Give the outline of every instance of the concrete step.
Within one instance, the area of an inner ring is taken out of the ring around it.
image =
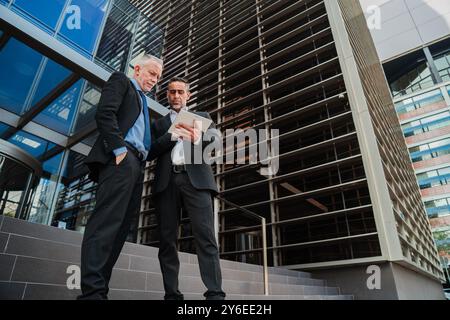
[[[70,275],[67,271],[69,266],[74,265],[79,266],[82,236],[78,233],[5,217],[0,220],[0,299],[73,299],[79,294],[79,290],[68,290],[66,283]],[[263,295],[263,266],[254,265],[231,261],[221,260],[224,292],[227,292],[228,298],[233,300],[254,299],[346,299],[350,297],[341,295],[339,288],[327,285],[326,281],[313,278],[311,273],[295,271],[273,267],[269,267],[269,297]],[[126,243],[114,268],[110,284],[110,299],[163,299],[164,293],[161,273],[157,255],[159,249],[130,243]],[[201,279],[196,255],[180,253],[180,289],[188,299],[203,299],[202,293],[206,290]]]
[[[0,260],[3,266],[0,276],[0,281],[11,281],[27,283],[36,283],[54,285],[65,285],[69,276],[67,272],[68,268],[72,263],[29,257],[0,254]],[[116,268],[114,268],[110,286],[112,288],[119,289],[148,290],[149,288],[162,291],[162,277],[160,272],[139,271]],[[298,278],[294,279],[296,283],[279,282],[280,278],[272,279],[269,276],[269,289],[274,294],[333,294],[338,292],[330,287],[325,287],[323,281],[319,280]],[[261,275],[254,273],[253,275],[254,281],[244,273],[240,275],[235,275],[231,279],[231,274],[223,279],[224,290],[231,293],[259,294],[263,292],[263,284]],[[199,275],[187,275],[181,272],[180,277],[180,288],[185,291],[194,289],[199,292],[204,292],[205,289]],[[229,273],[229,270],[224,269],[224,274]],[[316,285],[313,281],[317,281]]]
[[[36,248],[40,248],[44,250],[43,255],[35,256],[60,261],[79,261],[79,251],[75,247],[81,247],[82,235],[78,232],[70,231],[28,222],[20,220],[2,216],[2,223],[0,229],[0,252],[3,252],[4,247],[8,241],[8,236],[14,247],[13,249],[20,249],[27,250],[23,254],[35,252]],[[121,254],[146,258],[151,257],[157,257],[157,248],[139,245],[126,242]],[[225,260],[222,260],[223,267],[228,269],[244,271],[262,272],[262,266],[243,263]],[[310,273],[291,270],[280,268],[269,267],[270,274],[276,274],[308,278],[312,277]],[[197,259],[196,255],[185,253],[179,253],[181,263],[197,264]],[[24,245],[25,239],[27,237],[32,239],[34,246]],[[63,244],[70,245],[73,250],[67,251]],[[50,250],[45,250],[46,246]]]
[[[28,284],[13,282],[8,283],[0,282],[0,299],[48,300],[74,300],[80,294],[80,290],[68,290],[66,286],[60,285],[36,284]],[[258,294],[227,294],[227,300],[351,300],[354,298],[349,295],[266,295]],[[109,295],[109,299],[114,300],[161,300],[164,295],[164,291],[147,291],[139,290],[111,289]],[[186,300],[204,300],[202,293],[186,292],[184,295]],[[5,287],[12,293],[8,296],[2,296],[1,292],[5,292]]]
[[[349,295],[335,295],[337,296],[329,295],[266,295],[252,295],[232,294],[227,295],[227,300],[353,300],[353,296]],[[185,300],[202,300],[205,298],[200,295],[185,295]]]
[[[81,247],[76,245],[22,236],[14,234],[10,234],[4,249],[6,255],[34,258],[51,261],[61,262],[79,265],[81,249]],[[130,250],[125,250],[120,256],[115,266],[116,268],[120,269],[149,272],[160,272],[159,262],[157,258],[157,251],[154,247],[149,250],[151,255],[146,257],[133,255],[134,251]],[[269,268],[269,281],[289,284],[303,284],[318,285],[325,284],[323,280],[313,279],[309,273],[273,268]],[[254,268],[258,271],[252,271],[246,270],[248,266],[244,264],[221,260],[222,271],[224,279],[247,279],[253,281],[262,281],[263,274],[261,268]],[[199,270],[198,263],[189,258],[195,256],[182,253],[180,258],[181,262],[180,275],[199,275]]]

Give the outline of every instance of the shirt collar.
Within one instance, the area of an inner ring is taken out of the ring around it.
[[[177,112],[171,108],[170,109],[170,114],[172,115],[176,115],[179,113]],[[187,111],[188,109],[186,105],[185,107],[184,107],[179,111],[183,110]]]
[[[136,79],[132,78],[133,79],[130,79],[134,86],[137,91],[143,92],[143,91],[140,86],[138,82],[137,83]]]

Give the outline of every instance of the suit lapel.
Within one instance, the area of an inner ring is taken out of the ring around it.
[[[163,117],[162,122],[162,127],[163,125],[162,132],[167,132],[171,125],[172,124],[170,116],[170,113],[167,114],[167,115]]]

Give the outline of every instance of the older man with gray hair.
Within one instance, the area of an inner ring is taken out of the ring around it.
[[[150,118],[145,93],[150,91],[158,81],[162,72],[163,64],[161,60],[153,56],[145,54],[135,64],[133,78],[129,79],[126,75],[120,72],[114,72],[103,88],[95,117],[99,135],[90,153],[85,161],[90,170],[90,178],[98,183],[95,209],[87,224],[84,235],[81,254],[81,286],[82,294],[77,299],[107,299],[112,270],[119,256],[130,229],[131,222],[139,212],[142,192],[145,163],[151,149],[151,141]]]

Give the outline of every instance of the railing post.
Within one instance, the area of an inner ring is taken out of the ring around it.
[[[263,264],[263,277],[264,291],[264,295],[269,295],[269,287],[268,270],[267,251],[267,247],[266,224],[266,219],[259,215],[237,205],[223,198],[216,196],[216,198],[237,209],[250,217],[258,219],[261,221],[262,233],[262,242]]]
[[[269,295],[269,291],[268,272],[267,253],[267,249],[266,228],[266,219],[262,217],[261,221],[262,227],[262,237],[263,247],[262,245],[263,253],[263,273],[264,291],[264,295]]]

